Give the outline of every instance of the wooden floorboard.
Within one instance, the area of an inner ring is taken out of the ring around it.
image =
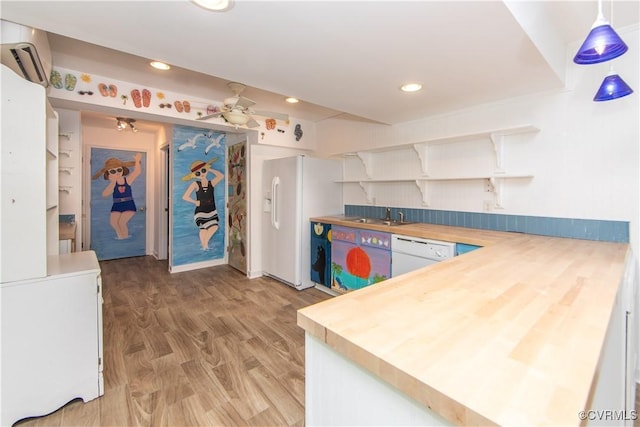
[[[105,395],[90,402],[75,400],[50,415],[19,421],[19,426],[231,426],[304,425],[304,333],[296,324],[297,309],[328,299],[329,295],[315,289],[300,291],[269,278],[248,279],[241,273],[228,266],[220,266],[188,272],[169,274],[166,263],[149,256],[101,262],[103,282],[103,315]]]

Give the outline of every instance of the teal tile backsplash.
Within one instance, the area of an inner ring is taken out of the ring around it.
[[[561,218],[483,213],[434,210],[410,208],[391,208],[392,218],[398,218],[398,212],[403,212],[407,221],[502,231],[517,232],[531,234],[591,240],[629,243],[629,221],[595,220],[571,218]],[[378,217],[383,218],[385,214],[385,207],[353,205],[345,205],[345,215],[349,216]]]

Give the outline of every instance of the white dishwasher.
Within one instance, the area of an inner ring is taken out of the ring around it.
[[[456,243],[432,240],[415,237],[393,234],[391,245],[391,276],[393,277],[428,266],[455,256]]]

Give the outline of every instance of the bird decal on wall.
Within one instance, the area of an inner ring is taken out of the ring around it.
[[[205,156],[213,147],[220,148],[221,146],[221,142],[225,136],[224,134],[221,134],[211,142],[205,149]],[[206,136],[208,137],[207,138],[211,140],[211,134],[210,134]]]
[[[213,132],[208,132],[206,133],[198,134],[192,137],[187,139],[187,142],[183,143],[178,147],[177,151],[182,151],[188,148],[195,149],[198,142],[201,138],[206,138],[208,144],[204,150],[205,155],[209,153],[213,148],[220,148],[223,140],[226,134],[217,134]],[[214,139],[214,135],[217,135]]]
[[[178,151],[181,151],[187,148],[191,148],[195,150],[197,141],[200,137],[206,136],[206,134],[198,134],[191,138],[188,138],[186,142],[182,144],[178,147]]]

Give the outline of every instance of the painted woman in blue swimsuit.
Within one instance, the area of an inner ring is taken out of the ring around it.
[[[141,163],[142,153],[136,153],[133,161],[124,162],[116,158],[111,158],[106,160],[104,168],[92,177],[95,179],[101,174],[109,183],[103,191],[101,196],[106,197],[113,196],[113,202],[110,215],[110,224],[116,233],[117,239],[126,239],[130,237],[128,227],[128,223],[135,214],[137,209],[133,197],[131,186],[142,171]],[[129,171],[130,165],[134,167],[130,174]]]

